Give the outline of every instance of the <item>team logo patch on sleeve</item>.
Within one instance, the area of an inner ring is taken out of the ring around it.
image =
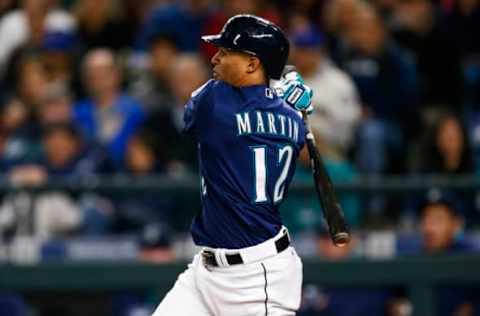
[[[270,88],[266,88],[265,91],[265,96],[270,99],[273,99],[273,93],[271,89]]]

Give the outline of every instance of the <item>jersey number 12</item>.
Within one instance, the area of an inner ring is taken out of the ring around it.
[[[266,202],[268,201],[267,192],[267,172],[268,174],[267,165],[267,146],[259,146],[257,147],[252,147],[254,155],[255,175],[255,197],[254,202],[259,203]],[[278,149],[278,153],[277,166],[281,166],[283,161],[283,166],[280,174],[275,183],[273,195],[273,202],[276,203],[280,202],[283,198],[285,187],[284,186],[292,160],[293,152],[292,146],[287,145]]]

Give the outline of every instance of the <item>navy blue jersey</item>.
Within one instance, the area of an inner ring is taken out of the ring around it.
[[[288,186],[293,176],[298,155],[304,144],[305,126],[298,112],[291,108],[265,85],[257,85],[239,88],[234,87],[222,81],[211,80],[191,95],[192,97],[185,107],[185,130],[196,135],[198,142],[199,165],[201,174],[201,192],[202,210],[194,219],[192,225],[192,236],[197,245],[219,248],[236,249],[258,244],[276,235],[283,224],[279,214],[279,207],[287,193]]]

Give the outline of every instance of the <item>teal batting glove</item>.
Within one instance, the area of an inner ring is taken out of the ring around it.
[[[277,94],[285,100],[285,102],[294,108],[299,111],[304,111],[310,114],[313,110],[313,106],[311,105],[311,101],[313,94],[313,92],[311,88],[305,84],[303,79],[297,71],[293,71],[288,73],[281,79],[279,84],[276,88]]]

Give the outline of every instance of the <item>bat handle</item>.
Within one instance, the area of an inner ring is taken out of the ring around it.
[[[308,113],[304,110],[301,111],[303,121],[304,121],[307,131],[307,138],[312,138],[313,142],[314,140],[314,135],[311,127],[310,126],[308,117]]]
[[[304,120],[305,124],[305,125],[309,126],[308,115],[306,111],[307,110],[302,110],[301,112],[303,120]]]

